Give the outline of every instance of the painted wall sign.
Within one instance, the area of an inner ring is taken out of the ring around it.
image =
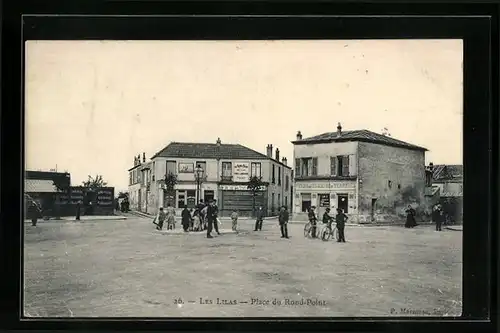
[[[242,191],[249,191],[248,187],[245,185],[220,185],[220,189],[223,190],[228,190],[237,191],[235,190]],[[263,186],[259,189],[259,191],[263,191],[267,188],[264,186]]]
[[[179,173],[194,173],[194,163],[185,163],[179,162]]]
[[[329,194],[319,194],[320,207],[330,207],[330,198]]]
[[[233,181],[236,182],[248,182],[249,180],[249,163],[234,163],[233,166]]]
[[[329,184],[330,183],[317,183],[301,182],[297,182],[296,184],[296,188],[299,189],[340,189],[338,188],[345,189],[350,188],[354,189],[355,187],[355,183],[353,182],[333,182]]]

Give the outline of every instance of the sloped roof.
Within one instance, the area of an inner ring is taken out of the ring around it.
[[[220,145],[208,143],[190,143],[172,142],[152,157],[152,158],[159,157],[184,158],[216,159],[270,159],[267,156],[249,148],[238,144],[220,144]]]
[[[329,132],[300,140],[292,141],[293,144],[305,144],[320,143],[335,142],[358,141],[368,142],[409,149],[426,151],[426,148],[418,146],[399,140],[392,138],[392,137],[380,134],[367,130],[354,130],[350,131],[342,131],[340,137],[337,132]]]
[[[463,178],[463,166],[461,165],[434,165],[433,173],[432,178],[433,176],[433,180],[462,180]]]
[[[25,186],[24,191],[27,193],[53,193],[58,192],[56,188],[53,184],[52,180],[30,179],[25,179]]]

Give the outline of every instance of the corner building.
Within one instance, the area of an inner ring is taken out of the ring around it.
[[[327,207],[333,209],[342,208],[352,222],[364,223],[379,222],[394,222],[403,218],[406,207],[410,204],[419,212],[425,210],[426,202],[424,198],[425,190],[425,148],[366,130],[343,131],[340,123],[336,132],[325,133],[304,139],[299,130],[294,145],[294,199],[293,212],[296,219],[306,219],[308,207],[317,206],[320,219]]]

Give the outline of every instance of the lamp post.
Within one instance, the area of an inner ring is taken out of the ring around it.
[[[198,205],[200,201],[201,193],[201,185],[203,180],[204,172],[203,168],[202,168],[198,165],[195,170],[195,177],[197,188],[197,200],[196,205]]]

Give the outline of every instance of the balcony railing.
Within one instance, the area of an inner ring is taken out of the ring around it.
[[[233,176],[231,175],[221,175],[221,182],[232,182],[233,180]]]

